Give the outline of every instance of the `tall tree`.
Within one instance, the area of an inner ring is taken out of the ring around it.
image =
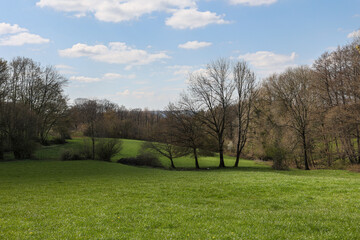
[[[198,157],[198,149],[204,146],[204,138],[203,125],[191,111],[186,110],[184,103],[189,100],[184,94],[181,101],[175,105],[170,103],[167,108],[166,115],[168,119],[171,130],[174,134],[174,140],[176,144],[182,146],[182,147],[191,149],[192,154],[194,157],[195,162],[195,166],[198,170],[200,167]]]
[[[208,131],[208,133],[216,139],[219,153],[219,161],[220,159],[219,167],[225,167],[224,156],[224,151],[225,131],[227,124],[230,107],[232,103],[232,97],[234,90],[233,82],[229,79],[230,73],[230,61],[223,59],[218,59],[217,61],[211,62],[203,73],[195,74],[191,74],[190,79],[189,92],[192,99],[187,107],[187,109],[193,112],[206,127]]]
[[[310,130],[312,113],[316,110],[316,106],[314,105],[315,99],[315,95],[311,88],[311,84],[313,77],[313,73],[310,68],[304,66],[300,67],[287,69],[283,74],[275,75],[268,79],[268,86],[269,90],[273,95],[273,97],[279,106],[279,117],[282,116],[285,120],[285,125],[293,129],[295,133],[301,140],[304,161],[305,169],[310,170],[309,164],[310,136]]]
[[[256,78],[254,73],[249,68],[246,62],[238,62],[234,67],[233,73],[234,77],[234,81],[236,89],[237,94],[236,103],[237,125],[237,132],[236,155],[236,159],[234,167],[238,167],[239,161],[240,156],[244,148],[247,141],[248,135],[249,126],[251,119],[252,112],[254,109],[254,100],[257,94],[257,90],[255,84]]]

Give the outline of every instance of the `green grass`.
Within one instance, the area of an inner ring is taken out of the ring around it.
[[[238,169],[229,168],[222,170],[196,171],[174,171],[126,166],[121,164],[95,161],[58,161],[31,160],[0,163],[0,239],[360,239],[360,174],[336,170],[299,171],[275,171],[266,166],[250,161],[242,160]],[[138,149],[139,141],[125,140],[122,156],[132,156]],[[217,158],[202,158],[200,164],[217,166]],[[38,154],[56,156],[56,147],[42,149]],[[174,164],[188,166],[186,161],[192,165],[192,159],[178,159]],[[81,140],[76,139],[71,143],[60,147],[75,147]],[[234,159],[227,158],[228,165]]]

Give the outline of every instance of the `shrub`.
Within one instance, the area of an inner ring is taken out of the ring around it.
[[[37,147],[36,143],[34,141],[30,140],[23,140],[17,139],[17,140],[13,142],[12,150],[13,150],[14,155],[15,159],[28,159],[32,158],[33,154],[35,151]]]
[[[61,157],[60,157],[62,161],[74,160],[73,159],[73,155],[71,151],[67,150],[66,150],[61,153]]]
[[[121,141],[120,141],[116,139],[108,139],[110,140],[104,139],[100,139],[96,145],[95,149],[96,155],[98,160],[105,161],[110,161],[113,156],[120,152],[121,148]]]
[[[84,159],[79,152],[67,150],[64,150],[61,154],[61,159],[62,161],[79,160],[84,160]]]
[[[277,145],[273,145],[271,146],[267,146],[265,149],[265,158],[268,160],[272,160],[273,162],[273,163],[272,167],[277,170],[288,170],[288,164],[286,160],[287,156],[287,154],[286,150]]]
[[[79,153],[82,159],[92,159],[92,144],[90,140],[88,139],[84,139],[82,144],[81,149]]]
[[[133,158],[122,158],[116,162],[128,165],[139,166],[158,167],[163,167],[158,158],[155,156],[138,155],[137,157]]]
[[[65,144],[66,143],[66,139],[61,137],[57,137],[53,138],[50,142],[52,144]]]

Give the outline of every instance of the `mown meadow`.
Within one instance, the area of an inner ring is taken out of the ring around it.
[[[113,158],[113,162],[106,162],[86,160],[78,161],[58,161],[59,154],[65,149],[78,148],[83,139],[75,139],[64,145],[55,145],[42,148],[35,153],[38,160],[10,161],[0,163],[0,239],[360,239],[360,174],[341,170],[305,170],[275,171],[264,163],[246,160],[241,160],[239,168],[183,171],[128,166],[114,162],[119,158],[135,156],[140,147],[141,141],[131,140],[123,140],[123,151]],[[215,157],[200,158],[200,167],[216,167],[219,160]],[[193,167],[193,160],[189,157],[174,160],[177,167]],[[228,156],[225,163],[230,166],[235,160]],[[161,159],[165,164],[167,159]]]

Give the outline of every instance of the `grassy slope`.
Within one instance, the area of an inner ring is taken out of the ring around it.
[[[24,161],[0,163],[0,239],[169,239],[360,239],[360,193],[359,189],[360,175],[343,171],[298,171],[278,172],[253,162],[242,160],[238,170],[232,169],[204,171],[171,171],[125,166],[120,164],[92,161],[75,161],[71,162],[49,161]],[[136,151],[136,141],[125,141],[133,149],[125,147],[122,156],[131,155]],[[203,164],[216,165],[218,160],[208,158],[202,160]],[[52,148],[53,157],[56,151]]]

